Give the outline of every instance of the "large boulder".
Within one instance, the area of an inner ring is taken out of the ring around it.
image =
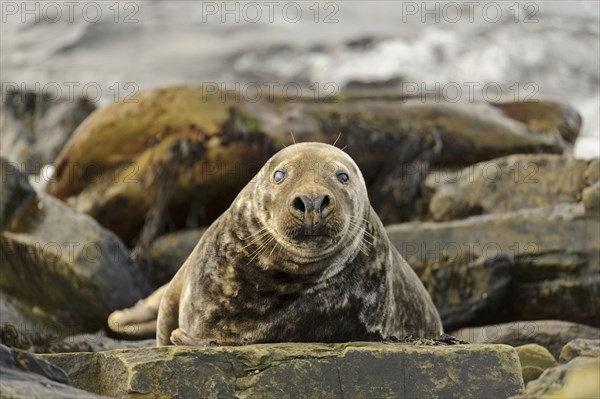
[[[271,344],[236,347],[210,347],[206,348],[168,347],[94,353],[45,355],[44,358],[65,370],[75,386],[109,396],[122,398],[134,395],[139,398],[183,396],[208,398],[225,397],[251,398],[311,397],[330,398],[388,397],[459,397],[464,398],[505,397],[519,393],[523,387],[518,356],[513,348],[500,345],[417,346],[402,344],[363,343],[342,344]]]
[[[135,301],[149,292],[150,288],[123,244],[115,235],[103,228],[89,216],[77,213],[57,199],[44,194],[34,195],[27,189],[26,178],[22,175],[18,175],[19,185],[2,182],[3,198],[8,198],[7,204],[17,204],[25,191],[27,200],[20,205],[5,222],[0,235],[1,258],[0,267],[0,288],[21,301],[38,307],[56,316],[67,325],[76,329],[96,329],[104,326],[106,318],[111,311],[132,305]],[[2,169],[12,167],[2,161]]]
[[[372,203],[385,223],[411,220],[418,212],[415,199],[419,196],[421,182],[431,165],[463,165],[513,153],[534,152],[562,153],[571,146],[559,133],[567,126],[578,133],[579,126],[566,106],[554,105],[537,114],[535,123],[521,115],[513,120],[512,112],[486,103],[468,104],[438,103],[426,104],[417,99],[393,97],[370,97],[340,96],[325,102],[304,100],[287,102],[279,99],[243,102],[239,97],[204,88],[172,87],[142,92],[123,102],[111,104],[96,111],[81,124],[58,158],[56,168],[47,189],[49,193],[68,203],[78,210],[91,215],[130,244],[139,234],[146,214],[166,190],[169,194],[165,213],[177,228],[208,224],[227,208],[235,196],[273,153],[294,140],[336,143],[356,159],[369,187]],[[172,157],[174,148],[186,148],[182,156]],[[550,103],[527,106],[541,109]]]
[[[28,174],[37,174],[44,165],[54,162],[58,154],[78,126],[96,107],[89,100],[81,97],[61,98],[55,98],[49,95],[32,92],[10,91],[3,93],[0,108],[2,115],[0,126],[0,139],[2,143],[0,150],[0,155],[15,163]]]
[[[548,349],[555,358],[559,358],[566,344],[578,338],[589,340],[594,340],[600,338],[600,329],[593,327],[581,324],[558,320],[533,320],[531,321],[521,321],[491,325],[465,328],[451,332],[452,335],[458,338],[472,343],[489,344],[505,344],[513,346],[518,346],[535,343]]]
[[[0,344],[0,391],[2,398],[13,399],[26,399],[37,398],[41,399],[54,398],[71,398],[75,399],[94,398],[106,398],[99,395],[87,392],[70,386],[67,375],[59,368],[47,361],[31,354],[17,349],[12,349]]]
[[[434,221],[444,221],[458,219],[474,215],[508,212],[526,208],[541,208],[566,203],[576,203],[581,201],[583,189],[596,183],[585,178],[589,168],[598,167],[597,163],[553,154],[520,154],[483,162],[455,171],[437,171],[430,174],[424,182],[426,189],[435,191],[429,203],[429,214]]]
[[[446,329],[459,328],[469,318],[469,323],[488,324],[510,319],[536,319],[549,318],[593,320],[600,313],[600,227],[595,214],[587,212],[580,203],[469,217],[465,219],[439,223],[428,222],[422,223],[414,222],[387,226],[388,237],[419,275],[442,313],[449,307],[457,308],[472,297],[471,292],[477,293],[482,300],[499,291],[493,284],[498,279],[492,278],[494,268],[487,269],[487,273],[468,273],[467,260],[483,257],[483,265],[507,256],[511,263],[509,288],[491,311],[482,314],[483,318],[465,315],[459,324],[447,322]],[[460,284],[446,284],[447,276],[457,269],[456,263],[462,264],[468,275],[460,278]],[[448,291],[455,291],[460,301],[450,304],[441,300],[450,294],[441,295],[435,290],[444,285]]]

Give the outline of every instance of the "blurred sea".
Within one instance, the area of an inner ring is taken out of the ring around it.
[[[600,157],[600,3],[596,1],[481,2],[303,1],[292,2],[128,1],[21,2],[1,1],[0,77],[3,91],[13,87],[87,95],[103,104],[144,89],[174,84],[215,85],[228,89],[259,88],[293,96],[300,90],[304,96],[326,96],[350,89],[374,89],[401,90],[405,92],[437,90],[460,101],[476,100],[553,99],[574,105],[583,116],[584,125],[574,153],[579,157]]]

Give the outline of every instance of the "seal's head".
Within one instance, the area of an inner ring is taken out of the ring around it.
[[[338,246],[347,246],[353,243],[362,225],[366,210],[370,208],[364,179],[357,165],[345,152],[331,145],[319,143],[302,143],[287,147],[273,156],[262,169],[255,179],[252,199],[256,213],[262,216],[262,224],[266,225],[279,244],[289,252],[308,260],[320,259],[337,250]]]

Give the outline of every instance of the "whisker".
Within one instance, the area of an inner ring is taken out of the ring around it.
[[[366,230],[366,226],[361,225],[356,222],[352,220],[349,220],[349,224],[362,230],[364,233],[366,235],[373,239],[375,239],[375,236],[374,236]]]
[[[259,241],[268,235],[271,232],[266,232],[259,236],[257,237],[250,242],[241,249],[245,249],[253,245],[257,242]]]
[[[255,258],[263,252],[262,250],[276,238],[274,237],[272,237],[264,243],[253,252],[250,256],[253,256],[247,264],[248,265],[253,262]]]
[[[245,241],[246,240],[266,230],[267,228],[267,226],[265,226],[252,234],[246,237],[241,237],[240,239]]]
[[[279,242],[275,242],[275,246],[274,244],[273,248],[269,254],[268,258],[269,257],[270,259],[275,249],[276,247],[277,249],[278,243]]]
[[[332,145],[335,146],[338,141],[340,138],[342,133],[340,132],[342,131],[340,131],[336,139]]]

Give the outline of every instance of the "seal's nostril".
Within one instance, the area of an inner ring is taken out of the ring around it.
[[[305,195],[299,195],[294,198],[293,205],[294,209],[295,209],[301,212],[312,211],[313,209],[313,203],[310,199],[310,198]]]
[[[294,200],[293,204],[295,209],[301,211],[301,212],[305,212],[305,208],[304,203],[300,197],[296,197]]]
[[[319,212],[322,212],[329,204],[329,196],[327,195],[325,195],[323,199],[319,208]]]
[[[329,205],[330,201],[330,199],[328,195],[321,195],[317,197],[316,197],[313,202],[315,209],[317,209],[318,213],[322,213],[327,206]]]

